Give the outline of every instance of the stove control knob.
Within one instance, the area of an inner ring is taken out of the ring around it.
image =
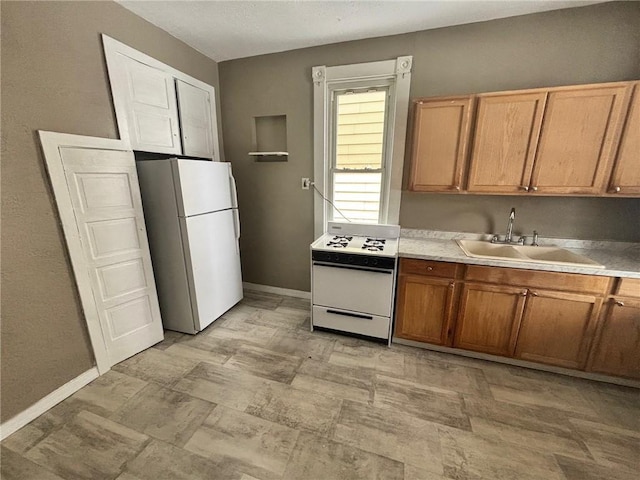
[[[364,258],[362,261],[362,264],[366,266],[367,265],[369,264],[369,260],[368,258]]]
[[[371,266],[376,266],[378,264],[378,260],[376,259],[372,259],[371,262]]]

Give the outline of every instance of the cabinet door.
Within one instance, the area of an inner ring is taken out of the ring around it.
[[[412,167],[409,188],[414,191],[431,192],[456,192],[462,189],[463,170],[466,160],[469,140],[472,97],[457,97],[459,98],[424,100],[418,101],[415,105],[413,131]]]
[[[553,91],[549,94],[536,156],[530,189],[539,193],[558,194],[597,194],[602,192],[608,179],[628,100],[629,85],[604,87],[579,87],[572,89]]]
[[[516,346],[516,357],[521,359],[569,368],[580,369],[584,367],[602,301],[600,297],[586,295],[536,290],[529,293],[526,307]]]
[[[173,77],[167,73],[119,54],[121,71],[117,78],[123,78],[123,86],[112,85],[113,95],[125,95],[126,120],[132,149],[151,152],[177,154],[181,153],[176,95]]]
[[[212,104],[210,92],[194,86],[180,80],[176,80],[179,106],[180,125],[181,129],[183,153],[189,156],[208,158],[214,158],[214,153],[212,110]]]
[[[473,192],[508,193],[528,192],[529,188],[535,153],[539,135],[546,97],[546,92],[480,96],[478,103],[473,151],[471,158],[468,191]]]
[[[640,378],[640,300],[622,299],[612,299],[608,307],[606,315],[599,326],[599,330],[590,355],[588,370],[599,373],[636,378]]]
[[[454,342],[454,347],[503,356],[513,356],[514,349],[526,297],[527,291],[518,287],[489,285],[465,283],[462,292]]]
[[[455,290],[455,282],[451,280],[414,275],[400,275],[399,280],[395,333],[396,337],[442,345],[450,344],[452,322],[453,302]]]
[[[626,195],[631,194],[635,195],[640,194],[640,90],[640,84],[636,84],[635,87],[633,97],[628,113],[613,172],[609,185],[608,193],[615,193],[621,195]]]

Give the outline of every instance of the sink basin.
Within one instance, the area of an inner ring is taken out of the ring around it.
[[[465,254],[470,257],[483,258],[488,258],[500,260],[537,263],[573,265],[576,266],[587,266],[595,268],[604,268],[604,266],[586,257],[562,248],[553,246],[545,247],[541,247],[514,245],[493,244],[487,241],[467,240],[457,240],[458,244]]]

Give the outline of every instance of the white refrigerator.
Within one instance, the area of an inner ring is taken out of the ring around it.
[[[137,167],[154,272],[156,280],[163,326],[167,329],[192,334],[200,332],[243,298],[239,245],[240,230],[235,183],[230,163],[201,160],[171,158],[167,159],[137,161]]]

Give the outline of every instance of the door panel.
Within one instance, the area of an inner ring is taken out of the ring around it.
[[[579,87],[573,90],[556,91],[549,93],[548,100],[532,177],[532,189],[540,193],[574,193],[597,194],[604,190],[615,152],[615,144],[619,136],[628,99],[628,86],[617,86],[615,87],[583,88]]]
[[[600,323],[596,340],[592,349],[589,362],[588,370],[594,372],[640,379],[640,303],[638,299],[615,298],[610,301],[606,315]]]
[[[172,166],[174,170],[174,179],[177,179],[182,202],[178,202],[179,216],[191,216],[216,211],[233,208],[234,199],[232,193],[232,181],[230,164],[225,162],[202,161],[181,159],[172,161]]]
[[[486,285],[467,283],[463,287],[454,343],[454,347],[462,348],[497,355],[512,356],[514,349],[526,297],[526,290],[519,287]]]
[[[459,191],[462,187],[463,170],[465,165],[470,133],[470,123],[472,100],[469,96],[456,98],[421,101],[415,104],[413,135],[412,167],[410,179],[410,190],[417,191],[437,191],[454,192]]]
[[[609,193],[614,193],[622,195],[629,194],[640,195],[640,168],[637,167],[640,163],[640,83],[635,85],[632,103],[630,106],[618,152],[616,162],[611,180],[609,186]]]
[[[83,250],[86,267],[90,272],[94,300],[96,304],[109,359],[112,365],[121,361],[149,347],[163,339],[163,332],[145,228],[134,160],[132,152],[75,148],[62,148],[61,152],[65,173]]]
[[[132,149],[162,153],[181,154],[176,94],[172,76],[162,71],[139,62],[123,55],[119,55],[124,85],[126,91],[129,122],[129,131]]]
[[[568,368],[579,369],[584,367],[588,350],[593,334],[602,299],[594,296],[550,291],[536,291],[529,292],[529,296],[516,346],[516,357],[521,359],[549,364]]]
[[[546,92],[538,93],[482,96],[479,100],[474,143],[471,160],[468,190],[472,192],[509,193],[520,193],[528,191],[546,97]]]
[[[176,84],[178,97],[183,149],[183,154],[191,156],[209,158],[213,158],[214,154],[213,140],[212,135],[214,134],[212,125],[210,92],[194,86],[180,80],[176,80]]]
[[[399,278],[397,310],[395,332],[396,337],[442,345],[447,344],[449,330],[451,323],[453,300],[455,285],[454,281],[415,275],[401,275]]]
[[[202,330],[242,299],[243,295],[239,249],[234,227],[234,210],[225,210],[217,212],[180,219],[182,231],[189,249],[185,253],[188,259],[187,265],[192,293],[193,310],[196,314],[196,329]]]

